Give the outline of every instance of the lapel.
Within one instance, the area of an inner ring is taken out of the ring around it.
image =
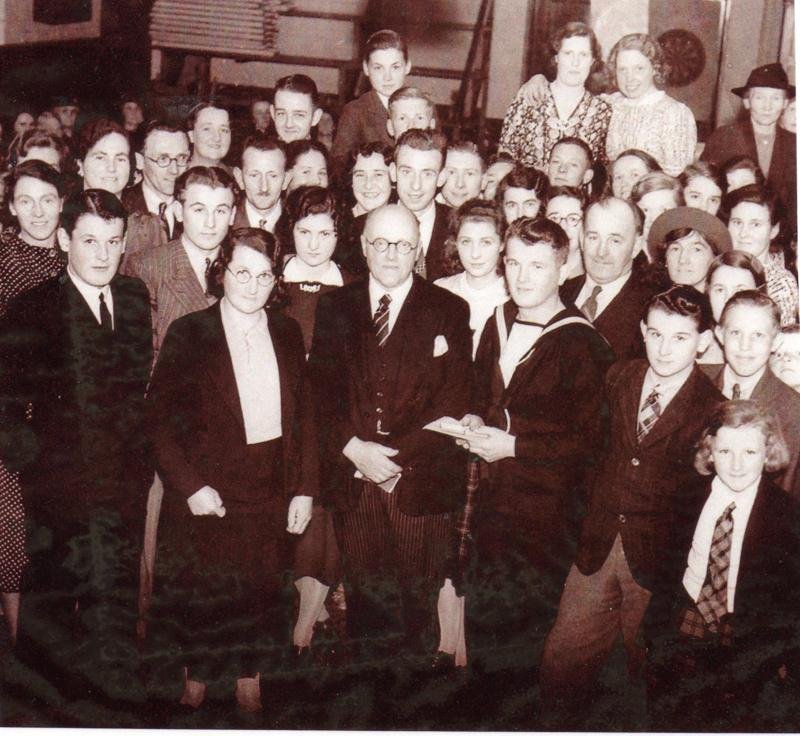
[[[758,401],[764,405],[769,406],[771,397],[774,397],[774,389],[773,382],[778,380],[771,371],[768,365],[767,365],[763,374],[754,388],[750,396],[751,400]]]
[[[742,123],[743,133],[747,151],[747,155],[757,163],[758,163],[758,154],[754,132],[750,118]]]
[[[620,409],[623,419],[623,426],[629,445],[634,447],[638,445],[637,432],[639,406],[644,378],[648,369],[647,361],[642,361],[633,373],[627,386],[623,387],[620,396]],[[660,418],[649,434],[653,432],[661,421]]]
[[[655,443],[673,432],[691,415],[696,399],[697,387],[701,374],[700,370],[695,364],[691,373],[685,382],[672,399],[656,423],[640,443],[643,448]],[[636,408],[637,418],[634,422],[634,434],[635,432],[635,423],[638,419],[638,407]]]
[[[769,510],[769,491],[767,479],[763,475],[749,516],[743,540],[737,582],[737,599],[746,582],[756,567],[759,557],[764,545],[770,544],[769,540],[764,539],[765,524]]]
[[[283,337],[283,333],[276,321],[280,321],[280,316],[268,311],[268,329],[277,361],[281,399],[281,423],[284,436],[288,434],[288,429],[291,425],[295,409],[294,388],[298,377],[293,372],[289,354]]]
[[[424,288],[423,279],[414,273],[411,288],[405,300],[383,350],[387,353],[387,362],[391,368],[389,383],[395,395],[401,394],[401,390],[413,376],[408,376],[405,370],[401,370],[401,366],[421,365],[419,357],[424,355],[430,348],[426,343],[426,331],[421,328],[423,317],[419,313],[425,302],[420,293]],[[406,362],[405,355],[410,355],[413,359]],[[370,331],[373,329],[370,316]]]
[[[432,281],[431,272],[438,278],[437,269],[440,264],[444,244],[447,238],[449,213],[450,208],[438,202],[435,202],[435,217],[425,260],[428,280]]]
[[[587,277],[584,275],[567,280],[560,289],[560,294],[563,300],[573,304],[576,302],[577,297],[584,285]]]
[[[238,391],[232,362],[221,318],[219,302],[203,313],[205,323],[203,333],[206,344],[203,349],[207,357],[207,371],[211,379],[216,385],[220,394],[235,418],[244,435],[244,423]]]
[[[178,302],[184,307],[185,313],[199,311],[208,307],[208,303],[205,293],[192,268],[180,239],[175,239],[170,244],[169,260],[170,274],[166,281],[166,286],[175,296]]]

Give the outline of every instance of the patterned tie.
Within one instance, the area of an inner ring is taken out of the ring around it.
[[[734,383],[732,388],[732,392],[731,399],[734,400],[741,400],[741,387],[739,383]]]
[[[380,298],[378,307],[373,317],[373,325],[378,344],[380,348],[384,347],[389,335],[389,305],[392,299],[387,293]]]
[[[105,302],[105,296],[101,291],[99,295],[100,306],[99,310],[101,327],[113,332],[113,321],[108,307]]]
[[[167,203],[161,202],[158,207],[158,215],[161,222],[166,231],[169,238],[170,232],[169,222],[166,216]]]
[[[414,272],[418,275],[423,278],[427,278],[426,263],[426,258],[425,253],[422,247],[420,245],[419,249],[419,253],[414,267]]]
[[[208,277],[211,265],[212,262],[210,258],[206,257],[205,259],[204,282],[203,287],[204,285],[204,291],[206,296],[209,297],[208,286]]]
[[[707,575],[697,603],[697,608],[711,631],[715,632],[720,619],[728,612],[727,601],[727,589],[734,522],[731,514],[737,505],[733,501],[723,512],[716,522],[709,555]]]
[[[659,401],[659,385],[656,385],[646,399],[639,413],[637,428],[637,439],[639,443],[647,435],[659,418],[661,414],[661,407]]]
[[[595,285],[591,293],[581,306],[580,309],[582,311],[589,321],[594,322],[597,312],[598,303],[597,299],[602,290],[602,286]]]

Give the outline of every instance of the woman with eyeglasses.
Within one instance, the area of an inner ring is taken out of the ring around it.
[[[302,335],[298,323],[271,308],[280,296],[275,277],[275,242],[272,235],[260,229],[237,229],[224,244],[209,273],[209,290],[221,299],[214,307],[179,318],[170,327],[156,363],[148,397],[152,440],[159,473],[164,482],[164,538],[167,553],[161,556],[163,590],[175,599],[176,628],[186,677],[181,704],[193,710],[203,703],[207,684],[227,673],[236,673],[236,701],[246,711],[260,710],[260,677],[268,651],[280,651],[288,614],[282,595],[282,573],[288,568],[289,534],[302,534],[310,519],[317,469]]]
[[[583,235],[583,221],[586,204],[586,195],[581,188],[564,186],[555,186],[548,189],[545,215],[547,219],[561,226],[569,238],[569,251],[566,266],[568,280],[583,275],[584,271],[581,248]]]

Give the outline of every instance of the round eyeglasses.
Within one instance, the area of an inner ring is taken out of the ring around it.
[[[225,268],[233,275],[237,282],[244,285],[249,283],[253,277],[253,274],[249,271],[245,269],[241,269],[236,271],[231,270],[229,266]],[[274,274],[265,272],[255,276],[258,285],[262,287],[267,287],[273,284],[275,280]]]
[[[179,154],[178,156],[172,157],[166,154],[162,154],[155,158],[147,156],[145,157],[161,168],[168,168],[173,162],[180,168],[181,168],[187,165],[190,159],[189,154]]]
[[[367,241],[377,252],[382,253],[388,250],[390,246],[394,245],[399,255],[407,255],[416,249],[416,245],[406,240],[394,241],[389,241],[384,238],[375,238],[377,239]]]
[[[573,213],[563,216],[552,213],[547,215],[547,219],[562,226],[567,225],[571,227],[576,227],[583,221],[583,215],[579,213]]]

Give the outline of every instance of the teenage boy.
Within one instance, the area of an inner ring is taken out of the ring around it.
[[[371,90],[345,105],[341,113],[331,153],[335,171],[341,174],[351,156],[364,145],[375,142],[380,142],[387,146],[393,145],[393,137],[387,129],[389,98],[404,85],[406,77],[411,69],[406,42],[399,34],[391,30],[380,30],[370,36],[365,45],[362,63],[363,74],[370,80]]]
[[[282,212],[281,197],[287,186],[285,148],[280,141],[261,134],[253,134],[244,143],[240,166],[235,167],[234,174],[236,181],[243,193],[238,200],[233,228],[248,227],[263,229],[274,234],[276,224]]]
[[[315,82],[309,77],[301,73],[283,77],[277,81],[274,91],[273,102],[270,106],[270,113],[278,138],[287,144],[297,140],[306,140],[311,138],[313,128],[318,125],[323,113],[319,103],[318,91]]]
[[[547,711],[557,718],[575,713],[576,700],[589,696],[597,676],[620,634],[627,651],[629,673],[637,675],[644,660],[644,649],[639,639],[640,625],[653,589],[663,575],[663,559],[670,548],[676,515],[683,501],[678,492],[694,474],[692,463],[695,443],[722,395],[695,364],[695,357],[706,349],[712,337],[710,307],[703,296],[690,287],[677,286],[650,299],[641,326],[648,360],[619,361],[609,369],[606,379],[606,393],[610,408],[609,448],[592,485],[588,514],[584,521],[576,560],[567,577],[554,626],[546,639],[540,673],[540,684]]]
[[[130,177],[131,157],[130,143],[126,131],[116,122],[103,117],[83,126],[79,138],[78,157],[78,170],[83,179],[83,189],[104,189],[119,198],[127,185]]]
[[[431,281],[448,274],[444,258],[448,233],[449,207],[435,202],[436,189],[443,184],[445,179],[444,162],[446,147],[446,138],[437,131],[411,129],[401,135],[395,149],[394,160],[390,167],[390,176],[396,184],[398,199],[416,216],[419,226],[419,249],[415,272]]]
[[[724,352],[725,364],[701,366],[727,399],[752,399],[777,416],[790,453],[790,462],[777,481],[789,493],[800,499],[800,396],[776,376],[768,365],[780,330],[780,317],[777,305],[767,296],[757,291],[748,290],[737,293],[726,303],[715,331]]]
[[[230,119],[228,111],[209,101],[197,104],[190,112],[186,121],[186,128],[189,139],[192,144],[192,156],[188,166],[222,167],[227,173],[231,173],[229,167],[222,163],[229,151],[232,138]]]
[[[434,103],[428,94],[415,87],[403,87],[395,92],[389,100],[387,130],[396,143],[405,131],[413,128],[421,130],[434,130],[436,125]]]
[[[477,611],[472,606],[483,597],[467,595],[469,639],[474,656],[488,656],[493,649],[503,657],[514,651],[530,662],[532,648],[541,644],[548,627],[542,616],[531,616],[531,609],[545,610],[544,617],[552,623],[562,585],[574,553],[577,531],[574,514],[585,480],[585,471],[599,460],[607,432],[607,408],[603,387],[604,375],[613,358],[608,345],[576,307],[564,305],[559,296],[569,249],[569,238],[560,226],[545,219],[519,218],[505,232],[504,273],[512,300],[498,308],[487,324],[476,357],[476,399],[472,413],[461,421],[476,432],[460,444],[489,463],[489,491],[475,516],[474,534],[479,561],[477,585],[503,589],[508,595],[493,597],[493,611]],[[508,606],[497,603],[505,596]]]
[[[502,179],[514,168],[515,163],[512,157],[508,154],[504,152],[500,152],[490,157],[481,185],[481,197],[488,200],[495,200],[497,189]]]
[[[480,196],[481,187],[485,164],[476,144],[470,141],[465,141],[448,145],[445,161],[445,169],[446,177],[440,193],[435,200],[457,210],[466,201]]]
[[[781,327],[780,334],[775,345],[775,349],[770,359],[770,368],[775,375],[797,392],[800,393],[800,326],[796,325]]]
[[[590,183],[594,175],[592,154],[589,145],[581,139],[576,137],[566,137],[559,140],[552,149],[548,163],[547,170],[548,180],[551,186],[565,186],[582,187]]]
[[[766,189],[758,185],[748,185],[735,190],[724,197],[723,204],[724,211],[729,212],[728,229],[732,239],[733,249],[744,251],[757,259],[764,268],[768,295],[780,307],[781,325],[795,324],[798,319],[798,286],[796,278],[784,267],[781,253],[770,251],[771,241],[778,235],[780,224],[776,213],[777,204],[775,196]]]
[[[173,207],[175,184],[179,176],[186,170],[190,156],[189,138],[181,128],[157,120],[148,126],[145,136],[142,151],[135,154],[137,167],[142,173],[142,181],[124,190],[121,199],[129,213],[126,241],[126,253],[128,258],[137,251],[165,244],[180,234],[180,223],[176,220]]]

